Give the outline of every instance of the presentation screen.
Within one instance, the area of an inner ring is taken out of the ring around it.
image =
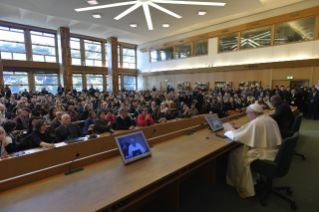
[[[219,130],[223,129],[223,127],[222,123],[216,114],[212,114],[214,115],[206,116],[205,119],[211,128],[214,132]]]
[[[124,135],[116,137],[115,136],[115,140],[117,144],[119,150],[124,164],[127,164],[151,155],[152,154],[150,150],[149,146],[146,140],[142,131],[141,131],[133,133]]]

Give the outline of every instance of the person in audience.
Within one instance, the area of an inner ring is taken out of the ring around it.
[[[17,123],[14,121],[8,121],[4,123],[3,128],[5,131],[5,133],[6,139],[8,143],[12,143],[13,146],[14,144],[14,146],[18,144],[21,136],[22,136],[22,131],[20,131],[19,135],[15,135],[14,132],[16,129]]]
[[[290,130],[294,122],[294,116],[290,107],[286,102],[283,102],[279,95],[274,95],[276,96],[272,96],[271,100],[271,104],[275,107],[276,107],[275,113],[269,116],[271,117],[276,121],[278,125],[280,130]]]
[[[47,129],[47,125],[45,120],[41,119],[40,119],[36,121],[34,127],[34,133],[31,135],[31,139],[34,145],[32,146],[37,147],[45,147],[49,148],[54,147],[54,143],[53,145],[52,142],[50,134]]]
[[[311,92],[308,93],[308,114],[307,118],[310,119],[313,115],[313,119],[316,120],[317,120],[318,116],[319,97],[319,93],[317,91],[316,87],[313,86],[311,89]]]
[[[111,128],[112,126],[110,120],[108,123],[105,119],[105,112],[101,110],[97,112],[97,118],[94,123],[94,129],[93,127],[94,133],[99,134],[112,131]]]
[[[51,107],[48,114],[45,116],[45,119],[48,125],[51,125],[52,123],[53,120],[54,122],[56,115],[56,113],[57,111],[55,107]]]
[[[194,106],[196,106],[196,104],[192,104],[191,107],[190,112],[192,117],[193,116],[200,114],[199,113],[198,109]]]
[[[87,120],[89,116],[90,111],[91,113],[92,107],[91,109],[91,104],[86,104],[84,107],[84,111],[81,116],[81,120]]]
[[[86,135],[88,134],[88,130],[91,125],[94,125],[95,120],[97,116],[95,112],[96,111],[91,110],[93,111],[90,111],[89,116],[90,117],[86,120],[85,125],[83,129],[83,134]]]
[[[55,120],[53,120],[51,124],[53,131],[55,131],[55,129],[61,125],[61,121],[63,113],[61,112],[63,111],[57,111],[56,114]]]
[[[28,129],[29,125],[29,119],[31,116],[30,110],[27,108],[23,108],[22,113],[22,114],[17,120],[17,130],[23,130]]]
[[[71,124],[71,118],[69,114],[64,114],[62,117],[61,121],[61,125],[55,129],[56,141],[58,143],[69,139],[81,137],[83,136],[83,134],[80,128],[77,124]]]
[[[6,141],[5,131],[1,125],[0,128],[0,156],[6,155],[8,154],[6,150],[6,146],[8,145],[7,139]]]
[[[190,118],[192,115],[190,110],[188,106],[189,105],[184,105],[184,110],[181,117],[184,118]]]
[[[174,114],[173,116],[172,110],[168,109],[165,115],[165,119],[168,121],[174,119],[175,119]]]
[[[162,113],[160,108],[158,105],[155,109],[155,112],[152,116],[156,124],[157,123],[163,123],[167,121],[164,115],[163,114],[165,113]]]
[[[34,131],[34,127],[35,123],[38,119],[38,117],[31,117],[29,120],[29,127],[27,131],[27,135],[29,135],[33,133]]]
[[[154,124],[154,121],[152,117],[148,112],[148,110],[145,106],[142,110],[142,114],[139,115],[137,119],[137,126],[149,126]]]
[[[115,115],[114,115],[112,110],[110,109],[108,110],[107,110],[106,114],[105,119],[107,122],[111,122],[111,127],[113,124],[114,122],[115,124],[116,119]]]
[[[5,117],[3,117],[4,118],[7,120],[11,119],[11,115],[10,112],[8,112],[5,105],[1,104],[0,105],[0,114]],[[1,119],[2,117],[0,115]]]
[[[71,122],[76,122],[78,119],[78,115],[76,111],[75,112],[75,107],[73,106],[69,106],[67,114],[68,113],[69,114],[71,118]]]
[[[61,101],[57,100],[59,101],[56,101],[56,109],[59,111],[65,112],[65,110],[64,106],[63,106]]]
[[[130,119],[127,115],[127,113],[126,109],[122,108],[119,111],[119,115],[116,119],[116,124],[117,130],[131,130],[135,128],[132,122],[131,117]]]

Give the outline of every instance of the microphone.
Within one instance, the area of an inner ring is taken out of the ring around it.
[[[155,128],[147,140],[149,140],[156,131],[156,130]]]
[[[69,167],[69,172],[71,175],[71,169],[72,165],[76,158],[80,156],[80,155],[81,154],[77,153],[74,159],[71,163]]]
[[[204,125],[204,123],[207,123],[205,122],[202,123],[190,129],[189,130],[187,135],[189,135],[197,131],[195,130],[196,128]]]

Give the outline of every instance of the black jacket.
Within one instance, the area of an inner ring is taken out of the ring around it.
[[[289,105],[286,103],[282,103],[276,107],[275,113],[269,116],[271,117],[276,121],[278,125],[280,130],[290,130],[294,122],[294,116]]]
[[[71,131],[71,135],[68,131],[67,128],[63,125],[61,125],[55,129],[56,139],[56,143],[61,142],[65,140],[73,138],[82,137],[83,135],[83,134],[80,128],[77,124],[70,124],[69,126]]]
[[[93,131],[94,129],[94,133],[99,134],[107,132],[109,132],[111,128],[112,127],[108,126],[108,122],[104,120],[105,121],[102,121],[98,119],[98,120],[95,121]]]
[[[128,130],[130,126],[132,126],[133,125],[131,120],[127,115],[125,119],[126,120],[122,119],[119,115],[116,119],[116,122],[117,130]]]
[[[59,127],[61,124],[61,122],[57,120],[55,120],[51,122],[51,125],[54,132],[55,130],[55,129]]]

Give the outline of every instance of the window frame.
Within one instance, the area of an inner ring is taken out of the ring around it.
[[[38,91],[37,89],[36,87],[39,86],[45,87],[50,86],[54,86],[58,87],[60,82],[59,81],[59,73],[55,72],[44,72],[40,71],[42,72],[34,72],[33,76],[34,80],[34,88],[37,92]],[[57,84],[39,84],[41,85],[38,84],[37,86],[36,81],[36,76],[41,75],[46,75],[44,76],[48,75],[49,74],[53,75],[52,74],[56,75],[57,79]],[[57,90],[53,90],[52,93],[56,94],[57,92]],[[45,89],[48,91],[50,91],[47,88]],[[39,90],[40,93],[42,91],[40,90]]]
[[[119,91],[122,91],[122,76],[120,73],[118,76],[118,79]]]
[[[122,53],[123,63],[122,61],[123,68],[132,69],[136,69],[137,65],[136,55],[137,51],[136,53],[136,47],[126,45],[122,45]],[[125,63],[130,64],[134,64],[134,68],[128,67],[124,67],[124,61],[124,57],[127,57],[134,58],[134,63],[126,62]],[[124,50],[125,48],[129,49],[134,50],[134,56],[126,55],[124,54]]]
[[[25,71],[21,71],[9,70],[3,70],[3,79],[4,85],[9,85],[10,89],[12,85],[13,86],[26,86],[28,87],[28,91],[30,91],[30,85],[29,72]],[[5,83],[5,76],[12,76],[11,74],[6,74],[6,72],[12,72],[13,74],[13,76],[28,76],[27,77],[28,84],[9,84]],[[25,74],[15,74],[17,73],[27,73]],[[12,93],[14,93],[13,91]]]
[[[35,62],[47,62],[46,60],[46,56],[53,57],[55,57],[55,62],[50,62],[50,61],[47,63],[58,63],[57,44],[57,40],[56,42],[57,35],[55,33],[39,31],[37,30],[30,30],[30,44],[32,57],[31,60]],[[33,44],[32,42],[32,35],[45,37],[49,38],[53,38],[54,40],[54,46],[39,44]],[[40,54],[36,53],[36,54],[33,53],[33,45],[35,46],[39,46],[46,47],[54,48],[55,52],[55,54],[53,55]],[[44,57],[44,61],[38,61],[33,59],[33,57],[34,55],[37,56],[42,56]],[[43,34],[49,34],[53,35],[53,37],[47,36]],[[38,34],[31,34],[33,33],[31,32],[42,33],[42,35]]]
[[[135,75],[123,75],[123,87],[126,91],[125,86],[126,85],[130,85],[130,86],[133,84],[125,84],[125,77],[134,77],[135,79],[134,89],[132,90],[128,90],[131,91],[136,91],[137,89],[137,76]]]
[[[70,36],[70,49],[71,53],[73,49],[75,51],[80,51],[80,57],[72,57],[72,52],[71,55],[71,59],[72,65],[81,66],[82,66],[82,45],[81,38]],[[76,49],[71,47],[71,41],[75,42],[79,42],[80,49]],[[79,65],[77,64],[73,64],[73,59],[80,59],[80,63]],[[73,40],[71,39],[79,39],[79,41]]]
[[[88,78],[93,78],[93,79],[96,78],[101,78],[102,80],[102,84],[94,84],[98,86],[102,85],[102,90],[100,90],[100,92],[104,91],[104,75],[100,73],[86,73],[85,77],[86,76],[85,80],[86,78],[86,89],[89,90],[91,86],[92,85],[88,83]],[[101,77],[94,77],[98,75],[101,75]],[[88,77],[88,75],[93,75],[92,77],[90,76]],[[94,86],[93,84],[94,89],[96,89]]]
[[[82,49],[84,49],[85,62],[85,66],[94,67],[103,67],[103,55],[102,57],[103,52],[102,47],[103,49],[103,42],[94,40],[86,39],[85,38],[83,42],[84,44],[84,45]],[[93,44],[97,45],[97,43],[100,43],[101,50],[100,52],[98,51],[86,50],[85,45],[86,41],[94,42],[98,42],[96,43],[90,43]],[[100,60],[94,59],[87,59],[86,56],[86,52],[95,53],[99,53],[101,55],[101,59]],[[94,64],[93,66],[89,65],[87,65],[87,60],[92,60]],[[97,66],[96,64],[95,66],[95,61],[100,61],[101,63],[101,65]]]
[[[83,73],[72,73],[72,82],[73,88],[76,86],[80,86],[81,85],[82,88],[81,89],[82,92],[84,86],[83,83]],[[75,84],[74,83],[73,77],[74,79],[74,77],[77,78],[81,78],[82,79],[81,84]],[[79,75],[80,76],[73,76],[75,75]],[[78,90],[77,90],[78,92],[80,91]]]

